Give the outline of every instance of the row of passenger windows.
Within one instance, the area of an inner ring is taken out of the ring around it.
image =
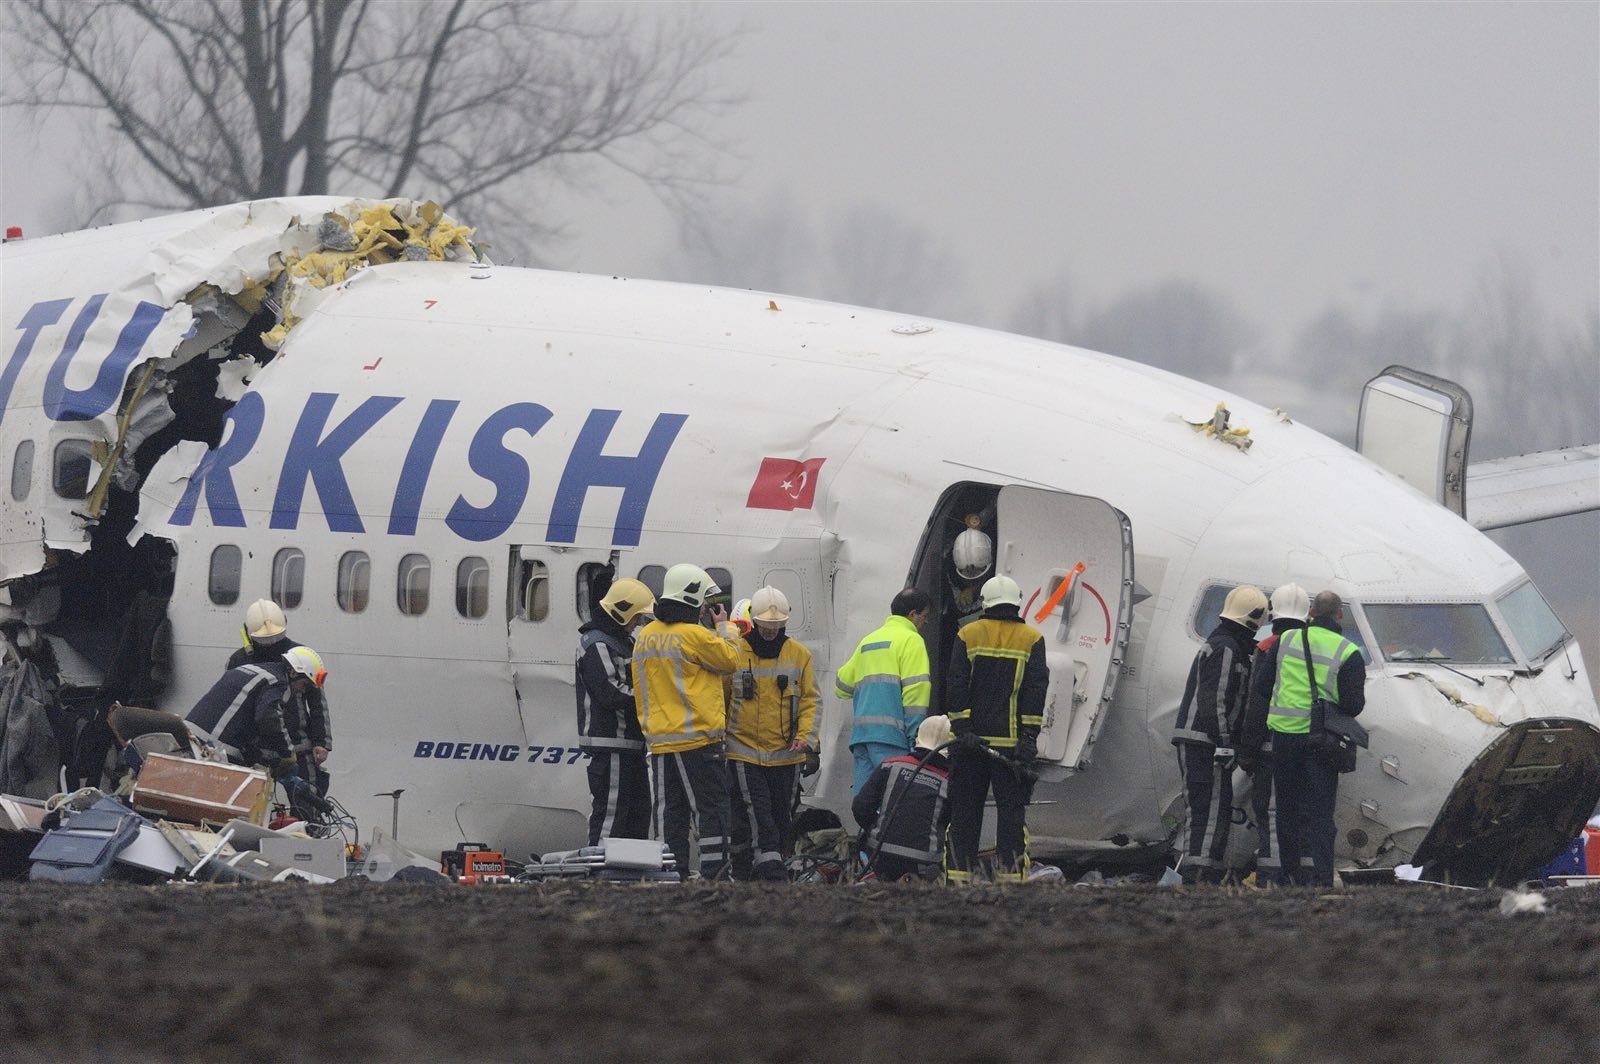
[[[91,488],[90,477],[93,467],[93,442],[86,439],[66,439],[56,445],[52,463],[52,488],[59,497],[71,500],[86,498]],[[31,491],[36,446],[34,440],[23,440],[14,451],[10,482],[11,497],[16,501],[24,501]]]
[[[422,616],[430,608],[432,564],[426,554],[412,553],[401,556],[395,571],[395,602],[399,613],[406,616]],[[549,566],[537,559],[517,558],[517,577],[512,608],[516,618],[536,623],[545,620],[550,614]],[[455,565],[455,612],[464,619],[478,620],[489,612],[491,568],[487,558],[469,555]],[[372,564],[368,553],[350,550],[339,557],[333,595],[340,610],[355,614],[364,612],[371,602]],[[300,607],[306,594],[306,556],[299,548],[281,548],[272,558],[269,596],[287,611]],[[211,601],[220,607],[236,604],[241,595],[243,555],[239,546],[226,543],[213,549],[209,564],[208,593]],[[590,562],[580,567],[574,592],[576,613],[587,621],[591,589],[605,565]],[[657,595],[661,593],[666,567],[647,564],[636,576]],[[707,571],[727,595],[732,593],[732,576],[726,569],[712,568]]]

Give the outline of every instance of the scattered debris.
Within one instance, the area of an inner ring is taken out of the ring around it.
[[[1546,901],[1542,892],[1514,889],[1505,892],[1500,901],[1499,912],[1504,916],[1511,916],[1523,914],[1544,914],[1546,910]]]
[[[1248,451],[1253,442],[1248,428],[1235,428],[1230,426],[1231,413],[1223,403],[1219,402],[1210,418],[1198,422],[1182,419],[1195,431],[1236,447],[1242,451]]]

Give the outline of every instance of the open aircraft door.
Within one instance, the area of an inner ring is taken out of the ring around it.
[[[1039,750],[1042,779],[1059,780],[1089,765],[1094,742],[1111,703],[1129,639],[1134,581],[1132,527],[1126,515],[1100,499],[1020,486],[1002,487],[997,505],[998,571],[1014,578],[1022,590],[1024,619],[1044,634],[1050,678]]]
[[[1473,407],[1470,395],[1459,385],[1446,379],[1393,364],[1364,384],[1358,418],[1357,452],[1392,473],[1465,519],[1466,515],[1465,487]]]

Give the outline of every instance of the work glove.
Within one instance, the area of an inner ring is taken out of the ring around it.
[[[1214,762],[1225,771],[1231,771],[1238,762],[1234,748],[1218,746],[1214,752]]]
[[[968,731],[957,736],[955,743],[956,748],[971,753],[981,753],[987,748],[987,744],[977,734]]]
[[[1036,737],[1024,735],[1019,739],[1014,752],[1014,759],[1022,765],[1029,765],[1038,757],[1037,742]]]
[[[1237,752],[1237,764],[1239,768],[1248,775],[1254,775],[1258,765],[1258,756],[1252,752],[1244,751]]]
[[[810,777],[816,774],[820,769],[820,756],[819,752],[808,747],[806,751],[806,755],[800,771],[802,777]]]

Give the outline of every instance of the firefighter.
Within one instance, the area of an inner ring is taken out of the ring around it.
[[[752,594],[748,613],[754,629],[737,642],[742,659],[736,672],[725,683],[729,692],[727,755],[731,777],[732,859],[735,879],[783,880],[783,859],[790,841],[791,817],[800,768],[818,743],[817,694],[809,649],[785,633],[791,610],[785,594],[767,585]]]
[[[996,875],[1000,878],[1026,879],[1028,867],[1025,818],[1033,784],[1032,763],[1036,758],[1048,677],[1042,634],[1021,620],[1021,591],[1013,579],[999,574],[982,585],[983,616],[959,630],[948,673],[950,719],[957,742],[951,754],[950,799],[950,883],[969,884],[975,870],[985,802],[992,786],[997,816]]]
[[[300,774],[323,796],[329,791],[330,775],[323,767],[332,752],[331,717],[325,690],[318,685],[306,691],[295,707],[300,710],[299,719],[286,719],[285,723],[295,744],[294,751]],[[262,664],[274,667],[283,660],[283,654],[301,644],[288,637],[284,611],[272,599],[258,599],[247,607],[245,622],[241,629],[242,644],[228,659],[226,668],[233,669],[246,664]]]
[[[229,748],[229,758],[243,764],[257,764],[267,767],[278,779],[295,773],[294,742],[287,720],[293,719],[308,691],[322,688],[328,674],[319,655],[310,648],[296,646],[286,651],[275,661],[244,665],[228,670],[188,713],[186,718]]]
[[[1171,741],[1176,746],[1187,798],[1180,871],[1186,883],[1218,883],[1226,870],[1225,859],[1233,806],[1232,773],[1236,763],[1235,745],[1242,725],[1256,631],[1266,618],[1268,598],[1255,586],[1238,586],[1228,593],[1216,624],[1191,664]]]
[[[592,611],[591,620],[580,626],[576,665],[576,704],[579,747],[591,756],[586,770],[592,801],[588,842],[592,846],[609,837],[644,839],[650,834],[651,804],[644,740],[635,699],[630,663],[634,647],[633,631],[648,621],[655,599],[647,587],[638,580],[626,578],[612,582]]]
[[[1277,836],[1276,811],[1272,781],[1272,741],[1266,720],[1272,687],[1275,679],[1274,649],[1284,633],[1305,627],[1309,612],[1309,595],[1300,585],[1291,582],[1280,586],[1269,596],[1271,632],[1257,641],[1252,663],[1249,696],[1238,746],[1239,766],[1250,778],[1252,813],[1257,834],[1256,879],[1258,886],[1284,882]],[[1309,857],[1302,854],[1301,863],[1309,870]]]
[[[943,748],[951,737],[948,718],[943,715],[926,717],[919,729],[913,753],[891,758],[875,769],[852,803],[852,811],[860,830],[864,850],[871,856],[870,874],[887,881],[939,878],[946,834],[950,817],[948,804],[950,761]]]
[[[931,607],[928,595],[917,588],[905,588],[891,602],[891,617],[861,640],[852,656],[836,673],[835,694],[853,705],[849,744],[854,760],[853,794],[858,793],[872,771],[887,758],[909,752],[918,727],[929,711],[931,687],[927,646],[921,633],[930,616]]]
[[[741,662],[725,607],[707,602],[721,591],[701,567],[685,563],[672,566],[664,576],[662,594],[656,599],[656,618],[638,631],[631,663],[634,690],[652,770],[655,814],[659,835],[673,852],[679,873],[685,878],[714,878],[723,872],[727,863],[729,800],[725,745],[725,708],[721,677],[732,674]],[[698,838],[699,867],[691,866],[691,837]],[[715,632],[699,624],[702,609],[707,609]]]
[[[1312,731],[1313,700],[1326,700],[1354,718],[1364,709],[1366,669],[1362,651],[1342,631],[1344,604],[1338,593],[1324,589],[1312,599],[1307,626],[1280,638],[1262,667],[1271,667],[1274,678],[1265,720],[1273,743],[1273,778],[1280,852],[1284,872],[1303,884],[1331,887],[1334,883],[1333,854],[1336,832],[1334,817],[1338,779],[1342,767],[1337,756],[1324,745],[1324,736]]]

